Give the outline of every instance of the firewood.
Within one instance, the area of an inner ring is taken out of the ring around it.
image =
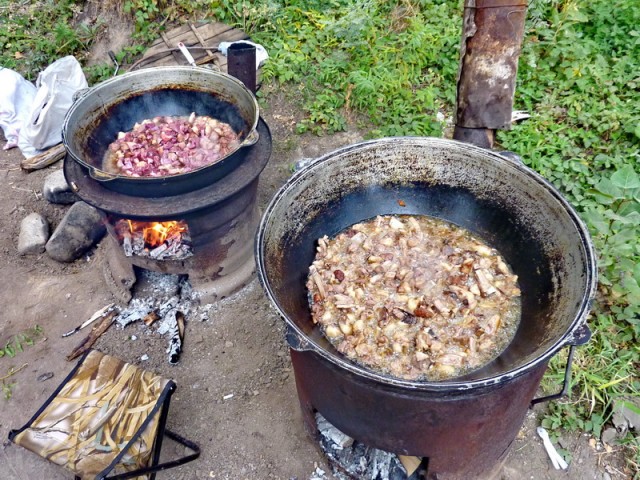
[[[24,159],[21,162],[21,168],[28,172],[44,168],[53,164],[64,157],[65,153],[65,146],[61,143],[33,157]]]
[[[421,464],[423,459],[419,457],[414,456],[410,456],[398,455],[398,459],[405,469],[407,473],[407,477],[409,477],[419,468]]]
[[[62,337],[66,337],[74,334],[80,330],[84,328],[100,318],[110,311],[115,307],[115,303],[111,303],[95,312],[89,319],[76,327],[72,330],[63,334]]]
[[[176,319],[178,326],[178,330],[181,342],[184,340],[185,325],[184,320],[184,315],[183,313],[178,311],[176,314]]]
[[[158,320],[160,319],[160,317],[156,311],[152,311],[143,318],[143,321],[146,326],[150,326]]]
[[[106,332],[113,322],[118,312],[114,310],[108,312],[99,323],[93,326],[91,331],[87,337],[83,339],[81,343],[66,357],[68,361],[72,361],[80,356],[90,349],[100,336]]]

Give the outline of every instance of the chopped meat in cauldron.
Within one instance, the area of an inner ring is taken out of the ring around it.
[[[215,163],[239,147],[239,137],[228,124],[207,116],[197,116],[193,113],[189,116],[177,117],[161,116],[138,123],[128,132],[120,132],[117,139],[109,145],[105,157],[104,166],[107,171],[133,177],[158,177],[186,173]]]
[[[515,277],[499,253],[466,230],[447,222],[430,217],[405,215],[401,216],[379,216],[372,220],[354,225],[332,239],[319,238],[316,257],[311,267],[307,284],[313,320],[321,325],[325,335],[339,351],[351,359],[380,372],[409,380],[440,380],[457,376],[487,363],[504,349],[513,336],[520,317],[520,292]]]

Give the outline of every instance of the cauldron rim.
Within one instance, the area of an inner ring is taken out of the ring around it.
[[[462,392],[500,385],[524,374],[546,362],[564,347],[576,343],[577,332],[585,323],[595,297],[597,285],[597,272],[596,255],[587,228],[573,207],[552,184],[536,172],[514,159],[471,145],[453,140],[428,137],[387,137],[352,144],[324,154],[305,167],[295,172],[274,196],[265,210],[256,236],[255,249],[258,277],[269,299],[287,325],[287,340],[291,348],[297,351],[308,351],[317,354],[340,367],[363,378],[404,389],[444,392],[458,391]],[[441,381],[412,381],[382,374],[351,361],[340,354],[329,351],[307,335],[288,315],[277,298],[268,280],[265,253],[265,233],[274,210],[280,201],[304,178],[334,159],[363,149],[413,144],[427,147],[454,148],[472,155],[482,155],[491,160],[502,164],[505,168],[513,170],[533,181],[559,204],[570,219],[580,237],[584,255],[585,289],[579,306],[572,321],[562,336],[535,358],[522,364],[517,367],[502,374],[479,379],[469,380],[452,379]]]

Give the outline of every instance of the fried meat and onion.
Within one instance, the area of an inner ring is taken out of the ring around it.
[[[409,380],[441,380],[457,376],[486,364],[504,349],[513,336],[520,317],[520,293],[516,277],[499,253],[465,229],[432,217],[404,215],[400,216],[379,216],[372,220],[354,225],[334,238],[319,238],[315,260],[311,266],[307,283],[313,321],[320,324],[325,335],[338,350],[349,358],[379,372]]]

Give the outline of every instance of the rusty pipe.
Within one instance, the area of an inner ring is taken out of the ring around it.
[[[493,148],[496,129],[510,129],[518,61],[521,51],[527,7],[527,0],[465,0],[459,70],[457,84],[457,105],[454,138],[485,148]]]
[[[227,52],[227,68],[228,74],[235,77],[245,84],[245,86],[255,94],[257,90],[256,69],[256,47],[250,43],[244,42],[236,42],[229,45]]]

